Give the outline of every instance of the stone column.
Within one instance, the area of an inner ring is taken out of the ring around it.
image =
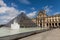
[[[40,26],[40,19],[39,21],[39,28]]]
[[[49,28],[47,26],[47,23],[45,23],[45,28]]]
[[[57,27],[59,27],[59,23],[57,23]]]
[[[39,26],[40,28],[40,23]]]
[[[42,24],[42,28],[45,28],[43,26],[43,22]]]
[[[49,22],[47,27],[50,28],[49,24]]]
[[[52,24],[51,22],[51,27],[53,27]]]
[[[56,27],[55,23],[54,22],[54,27]]]
[[[38,25],[38,20],[37,22],[37,27]]]

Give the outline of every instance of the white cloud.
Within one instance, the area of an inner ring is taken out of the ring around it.
[[[3,22],[4,24],[4,21],[8,22],[6,20],[10,21],[12,19],[20,13],[19,11],[12,7],[4,7],[0,10],[4,9],[4,10],[0,12],[2,14],[7,14],[5,15],[0,16],[0,19],[3,19],[2,23]]]
[[[0,24],[3,23],[2,24],[6,23],[15,17],[22,12],[26,12],[22,10],[23,11],[20,11],[16,9],[13,7],[9,7],[5,4],[3,0],[0,0],[0,7],[1,5],[0,10],[0,16],[2,13],[3,15],[1,16],[0,17]],[[1,3],[2,1],[2,5]],[[5,15],[3,14],[7,14]],[[2,20],[3,20],[4,21],[2,21]]]
[[[7,5],[2,1],[4,0],[0,0],[0,6],[6,7]]]
[[[26,13],[26,11],[22,10],[21,10],[20,13],[23,13],[21,12]]]
[[[35,8],[33,7],[30,9],[35,10]]]
[[[37,11],[33,11],[35,12],[32,12],[26,15],[30,18],[32,18],[36,16]]]
[[[49,13],[51,11],[49,7],[47,6],[44,7],[44,8],[47,13]]]
[[[8,9],[5,7],[0,7],[0,14],[2,13],[6,13],[4,12]]]
[[[12,8],[13,7],[17,7],[17,6],[15,3],[11,3]]]
[[[2,14],[8,14],[6,15],[0,16],[0,20],[1,19],[5,20],[3,22],[6,20],[8,20],[9,21],[15,17],[22,12],[26,13],[24,12],[26,11],[19,11],[17,10],[13,7],[4,7],[1,9],[5,8],[3,9],[7,9],[0,12]],[[6,21],[6,22],[7,22],[8,21]]]
[[[55,12],[54,15],[59,14],[60,14],[60,12]]]
[[[43,8],[49,16],[50,15],[52,14],[49,12],[52,12],[52,9],[50,9],[54,6],[47,6],[49,5],[43,7]]]
[[[5,13],[10,15],[14,15],[20,12],[13,7],[1,7],[0,10],[0,14],[1,14]]]
[[[28,1],[30,0],[18,0],[22,3],[27,4],[32,4]]]

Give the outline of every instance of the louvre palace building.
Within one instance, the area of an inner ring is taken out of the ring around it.
[[[36,19],[35,23],[36,21],[37,26],[45,28],[51,28],[60,27],[60,14],[58,14],[50,16],[47,15],[45,10],[42,10],[41,12],[40,10],[36,18]]]

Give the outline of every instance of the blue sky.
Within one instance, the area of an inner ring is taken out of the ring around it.
[[[31,18],[36,17],[36,16],[38,12],[39,11],[45,9],[47,14],[49,15],[60,14],[60,0],[0,0],[0,24],[3,24],[8,22],[18,15],[22,12],[26,13],[27,16]]]

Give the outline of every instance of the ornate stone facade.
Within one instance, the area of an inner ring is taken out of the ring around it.
[[[37,18],[36,17],[36,22],[37,26],[45,28],[49,28],[56,27],[60,27],[60,14],[55,15],[51,16],[49,16],[47,15],[45,10],[43,10],[39,12]]]

